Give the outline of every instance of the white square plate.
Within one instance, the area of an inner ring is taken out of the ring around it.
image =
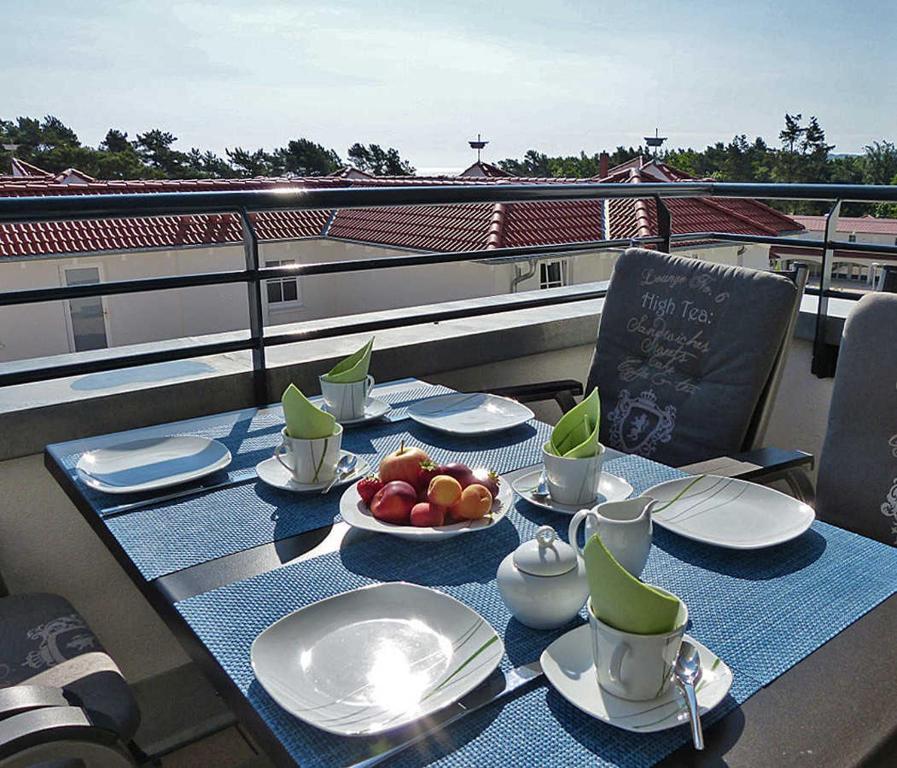
[[[492,627],[471,608],[439,591],[407,583],[396,582],[376,585],[348,592],[307,606],[275,622],[257,637],[251,648],[251,663],[258,681],[278,704],[301,720],[330,733],[348,736],[372,735],[392,730],[446,707],[474,689],[496,669],[505,650],[501,639]]]
[[[457,393],[422,400],[409,407],[408,416],[415,421],[433,429],[451,434],[466,435],[479,435],[499,432],[521,425],[534,418],[534,414],[528,407],[511,399],[490,394],[476,393]]]
[[[216,440],[197,436],[184,435],[168,437],[150,438],[113,445],[84,453],[77,462],[76,469],[80,480],[90,487],[111,494],[135,493],[161,489],[195,480],[225,468],[232,462],[231,454],[224,444]]]

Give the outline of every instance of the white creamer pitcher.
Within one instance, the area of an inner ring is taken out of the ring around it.
[[[586,543],[595,533],[599,534],[603,543],[620,564],[633,576],[639,577],[649,556],[652,540],[652,523],[651,512],[656,500],[647,497],[639,497],[624,501],[602,503],[590,509],[583,509],[576,513],[570,523],[568,533],[570,543],[581,557],[583,548],[579,546],[577,535],[580,527],[585,521],[585,539]]]

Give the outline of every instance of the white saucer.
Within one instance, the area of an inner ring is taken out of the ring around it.
[[[273,457],[260,462],[256,467],[258,477],[266,484],[277,489],[300,493],[310,493],[323,490],[329,482],[305,484],[296,482],[292,477],[289,471],[284,467]],[[334,484],[334,488],[355,482],[369,473],[371,467],[367,460],[358,455],[355,470],[350,474],[340,479]],[[343,450],[341,456],[354,455],[350,452]]]
[[[550,497],[534,497],[531,492],[538,486],[541,470],[536,470],[516,478],[511,484],[513,490],[521,497],[533,505],[552,511],[571,516],[581,509],[607,502],[621,501],[629,498],[633,491],[633,487],[624,479],[604,471],[601,474],[599,484],[599,495],[590,503],[578,505],[561,504],[554,501]]]
[[[380,419],[382,418],[392,410],[392,406],[384,401],[372,398],[368,398],[365,403],[364,410],[364,415],[355,419],[346,419],[338,420],[343,426],[361,424]],[[331,412],[329,406],[323,401],[320,408],[329,413]]]
[[[661,697],[647,701],[627,701],[607,693],[598,684],[593,660],[589,625],[583,625],[567,633],[552,643],[541,655],[541,666],[548,681],[567,701],[585,713],[621,729],[641,733],[662,731],[688,723],[687,704],[674,683]],[[702,678],[696,689],[700,713],[707,713],[721,703],[732,686],[733,675],[727,665],[705,646],[686,634],[685,638],[697,648],[701,658]]]

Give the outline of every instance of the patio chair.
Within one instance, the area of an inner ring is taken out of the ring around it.
[[[597,386],[602,400],[601,438],[605,445],[674,466],[723,474],[719,457],[730,457],[738,465],[751,465],[745,472],[725,472],[750,479],[785,477],[799,493],[807,483],[791,477],[795,468],[812,462],[812,457],[801,452],[761,449],[799,311],[807,274],[807,265],[799,264],[792,273],[776,274],[632,248],[621,255],[616,264],[602,312],[596,346],[586,384],[586,392]],[[529,401],[555,399],[565,412],[584,390],[578,381],[566,380],[521,386],[503,387],[493,392]]]
[[[139,713],[133,696],[121,673],[84,620],[64,598],[51,594],[7,595],[4,588],[0,593],[0,768],[16,768],[39,765],[115,768],[135,765],[135,754],[140,757],[138,749],[128,745],[139,724]]]
[[[821,520],[892,545],[897,544],[897,345],[894,341],[897,324],[897,295],[886,293],[871,293],[863,297],[852,310],[845,324],[834,381],[828,424],[820,459],[815,510]]]

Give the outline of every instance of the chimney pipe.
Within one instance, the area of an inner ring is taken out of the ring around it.
[[[599,178],[604,178],[608,176],[609,170],[609,154],[605,151],[601,151],[599,158]]]

